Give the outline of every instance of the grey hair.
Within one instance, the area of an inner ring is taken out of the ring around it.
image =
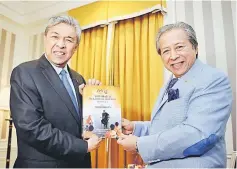
[[[198,45],[198,44],[195,31],[194,30],[189,24],[182,22],[177,22],[177,23],[165,25],[166,26],[161,27],[157,35],[156,40],[156,48],[159,55],[161,55],[160,46],[159,41],[162,35],[165,33],[174,29],[181,29],[185,31],[187,35],[189,41],[192,45],[193,49],[197,49]],[[198,57],[197,55],[199,54],[197,54],[196,57]]]
[[[45,36],[46,36],[50,28],[61,23],[64,23],[74,27],[76,31],[77,37],[77,44],[79,44],[81,33],[81,28],[79,24],[76,19],[70,16],[63,15],[65,16],[55,16],[50,18],[46,27],[45,32]]]

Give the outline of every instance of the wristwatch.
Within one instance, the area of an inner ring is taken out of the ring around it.
[[[136,152],[139,153],[138,147],[137,144],[137,140],[136,142]]]

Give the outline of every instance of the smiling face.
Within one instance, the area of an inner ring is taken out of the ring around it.
[[[188,39],[188,37],[185,31],[181,29],[174,29],[167,32],[162,35],[161,36],[159,41],[160,49],[162,60],[166,68],[170,71],[178,78],[182,76],[191,68],[194,63],[196,59],[196,55],[198,51],[197,49],[194,49],[192,45]]]
[[[53,64],[58,67],[65,67],[65,66],[69,60],[73,55],[78,45],[77,42],[77,36],[76,31],[74,27],[64,23],[60,23],[50,28],[44,38],[45,48],[45,52],[47,56],[47,59]]]

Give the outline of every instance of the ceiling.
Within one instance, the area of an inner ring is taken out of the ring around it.
[[[20,24],[28,24],[39,21],[40,20],[45,19],[57,14],[66,12],[67,11],[74,8],[79,7],[96,1],[98,0],[81,0],[55,1],[34,1],[30,0],[32,1],[0,1],[0,15],[3,15]]]

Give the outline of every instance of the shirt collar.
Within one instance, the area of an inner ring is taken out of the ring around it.
[[[172,79],[175,78],[176,78],[174,74],[172,74]],[[181,79],[179,78],[178,78],[176,79]]]
[[[62,70],[63,69],[68,73],[69,73],[68,70],[68,68],[66,64],[65,67],[63,68],[58,67],[51,63],[51,60],[50,62],[46,54],[45,55],[46,59],[47,59],[55,70],[58,75],[59,75]]]

